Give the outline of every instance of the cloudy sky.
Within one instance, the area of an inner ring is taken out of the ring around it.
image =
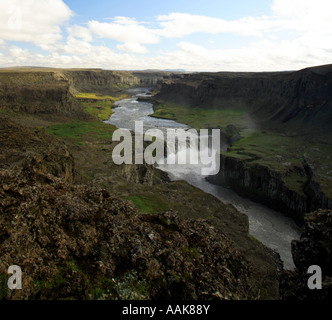
[[[10,0],[0,0],[0,67],[17,66],[36,66],[98,68],[124,70],[153,69],[183,69],[189,71],[262,71],[295,70],[311,66],[332,63],[332,0],[156,0]]]

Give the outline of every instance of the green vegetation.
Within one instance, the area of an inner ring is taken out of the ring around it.
[[[147,283],[144,279],[140,279],[138,275],[136,270],[130,270],[125,273],[115,284],[115,289],[119,298],[122,300],[144,300],[148,299],[149,295],[147,288]]]
[[[116,283],[114,279],[110,279],[102,276],[92,278],[88,273],[84,272],[84,268],[80,268],[75,260],[70,260],[65,265],[57,267],[57,274],[53,278],[45,280],[34,280],[34,299],[38,299],[40,294],[47,296],[49,292],[53,296],[57,292],[61,292],[70,283],[72,275],[74,274],[80,285],[83,288],[84,296],[77,296],[72,298],[79,299],[85,299],[100,300],[109,299],[113,300],[115,296],[119,296],[115,290]],[[71,274],[71,278],[67,276]]]
[[[48,134],[53,134],[59,137],[73,140],[74,143],[78,144],[82,144],[88,136],[92,136],[99,139],[106,140],[111,140],[113,133],[116,129],[116,127],[112,125],[101,123],[103,122],[89,122],[71,121],[73,122],[52,125],[45,129]]]
[[[91,102],[83,102],[81,103],[85,109],[86,112],[94,118],[103,121],[109,120],[110,117],[113,113],[112,109],[113,103],[114,102],[108,101],[101,101],[97,103]]]
[[[219,128],[221,129],[226,127],[229,125],[235,125],[239,127],[246,126],[246,114],[243,110],[225,109],[214,109],[192,108],[184,106],[180,106],[175,104],[164,102],[154,107],[155,111],[152,116],[154,117],[172,120],[189,125],[197,130],[201,129],[214,128]]]
[[[123,99],[126,95],[123,95],[119,97],[113,97],[108,95],[104,95],[93,93],[79,93],[75,95],[75,98],[80,99],[85,99],[98,100],[105,101],[105,100],[114,101],[112,102]]]
[[[94,118],[99,120],[104,121],[108,120],[113,112],[112,107],[114,106],[114,102],[124,99],[127,95],[123,95],[116,97],[105,95],[100,95],[93,93],[80,93],[75,95],[76,99],[82,100],[82,104],[86,112]]]
[[[258,245],[262,247],[264,246],[258,239],[251,235],[249,235],[249,238]]]
[[[45,129],[48,134],[53,134],[59,137],[72,140],[75,144],[80,145],[84,144],[85,140],[91,137],[103,140],[111,140],[113,133],[117,128],[115,126],[108,124],[104,124],[102,121],[108,120],[112,113],[112,107],[117,100],[124,99],[127,95],[122,95],[118,97],[114,97],[105,95],[100,95],[93,93],[80,93],[74,96],[80,100],[85,100],[81,102],[86,112],[93,120],[82,122],[84,121],[73,121],[66,123],[52,125]]]
[[[134,203],[139,212],[143,213],[156,214],[160,213],[161,212],[168,207],[163,205],[160,201],[161,200],[157,198],[153,195],[146,194],[144,195],[132,195],[128,197],[128,200]]]

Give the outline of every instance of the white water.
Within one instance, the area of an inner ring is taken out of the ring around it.
[[[239,211],[247,215],[249,219],[250,234],[256,238],[268,247],[277,251],[280,255],[286,269],[293,269],[294,265],[291,253],[291,241],[300,238],[300,230],[292,220],[281,213],[268,208],[265,206],[241,197],[231,190],[220,186],[214,185],[205,180],[205,176],[201,176],[202,165],[175,165],[159,164],[158,167],[162,170],[168,173],[172,180],[184,180],[207,193],[211,194],[226,204],[231,204]],[[117,102],[112,117],[105,123],[109,123],[123,129],[135,130],[135,121],[144,121],[144,131],[151,129],[159,129],[166,133],[168,128],[177,128],[190,129],[187,125],[181,124],[174,121],[154,118],[149,116],[154,113],[152,104],[137,101],[137,96],[143,95],[148,91],[144,89],[131,90],[133,97],[129,99],[125,99]],[[166,160],[175,157],[188,157],[184,150],[180,150],[178,154],[168,154]]]

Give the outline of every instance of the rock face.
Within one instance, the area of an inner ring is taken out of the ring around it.
[[[279,299],[278,277],[281,267],[280,257],[248,238],[248,219],[234,208],[218,203],[198,206],[198,201],[206,202],[206,194],[196,194],[194,190],[178,183],[168,187],[168,177],[149,166],[143,165],[138,166],[132,165],[117,167],[111,179],[111,183],[118,179],[131,185],[140,184],[152,193],[162,193],[175,207],[179,214],[167,212],[156,216],[140,215],[132,203],[122,201],[108,191],[99,188],[109,176],[103,175],[83,185],[77,177],[73,158],[62,140],[45,134],[43,130],[23,127],[0,115],[0,231],[0,297],[8,299],[57,299],[62,298],[159,299],[239,299],[265,297],[271,299]],[[25,291],[13,292],[7,290],[8,263],[22,266]],[[193,212],[188,205],[189,200],[196,207],[202,208]],[[198,219],[210,217],[210,213],[215,214],[208,223]],[[155,189],[161,185],[166,188]]]
[[[4,71],[0,72],[0,106],[9,108],[16,112],[24,112],[32,114],[36,113],[43,114],[55,114],[60,113],[66,115],[75,115],[75,117],[84,117],[85,114],[81,104],[71,95],[80,92],[90,92],[110,95],[132,87],[150,87],[156,85],[158,81],[163,80],[169,77],[171,73],[163,72],[135,72],[95,70],[67,70],[57,69],[46,71],[40,71],[8,72]]]
[[[93,92],[109,94],[115,92],[126,89],[129,87],[151,87],[157,84],[157,82],[165,79],[169,77],[170,73],[156,72],[134,72],[118,71],[96,70],[84,70],[80,71],[71,71],[59,72],[64,78],[68,79],[72,92]]]
[[[250,266],[246,259],[235,249],[231,240],[206,222],[200,221],[181,221],[174,213],[168,212],[154,216],[139,214],[133,204],[117,199],[105,190],[67,184],[62,180],[40,170],[32,164],[19,171],[0,169],[0,297],[7,299],[81,299],[85,298],[100,299],[212,299],[242,299],[253,298],[248,281]],[[22,267],[23,277],[22,290],[10,291],[7,287],[7,268],[14,264]]]
[[[269,169],[268,167],[257,164],[253,165],[241,159],[231,157],[226,155],[220,155],[220,170],[218,174],[207,178],[209,182],[222,185],[231,188],[240,194],[265,204],[279,211],[286,213],[299,223],[303,223],[304,214],[321,208],[332,208],[332,200],[328,198],[321,192],[319,184],[312,179],[312,174],[307,173],[304,168],[297,168],[300,174],[307,177],[307,187],[303,195],[286,187],[280,173]]]
[[[280,285],[281,295],[283,299],[297,299],[301,300],[308,299],[323,299],[330,300],[332,297],[332,216],[332,210],[320,210],[306,215],[304,228],[301,237],[300,241],[293,241],[292,246],[292,251],[293,257],[297,270],[293,271],[285,271]],[[309,266],[319,266],[322,270],[322,290],[309,290],[308,285],[308,278],[312,275],[308,273]]]
[[[332,108],[332,65],[306,69],[295,72],[255,73],[203,73],[184,75],[178,75],[169,80],[159,84],[159,93],[155,99],[171,101],[181,104],[205,108],[228,108],[246,110],[253,121],[262,126],[280,128],[303,131],[310,130],[331,130]]]
[[[154,99],[158,101],[173,102],[180,105],[210,109],[228,109],[244,111],[248,118],[248,128],[272,130],[299,136],[305,134],[309,137],[330,136],[332,131],[332,65],[305,69],[296,72],[254,73],[204,73],[177,75],[166,81],[159,83],[158,92]],[[207,178],[210,182],[230,187],[242,195],[264,203],[273,208],[288,214],[302,224],[304,214],[321,208],[332,209],[332,200],[322,190],[309,163],[304,158],[303,165],[293,168],[300,180],[304,180],[303,190],[287,187],[278,170],[271,170],[268,166],[253,164],[254,156],[249,160],[232,157],[225,154],[221,154],[221,169],[218,175]],[[240,137],[232,136],[224,140],[231,143]],[[294,157],[300,156],[295,153]]]
[[[61,79],[57,79],[52,72],[36,73],[21,73],[12,72],[8,73],[0,73],[0,107],[8,107],[16,112],[24,112],[32,114],[36,113],[43,114],[55,114],[59,113],[67,115],[74,114],[77,116],[84,117],[84,111],[81,105],[71,95],[68,81]]]

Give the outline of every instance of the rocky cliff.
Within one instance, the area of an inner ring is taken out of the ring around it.
[[[207,178],[211,182],[230,187],[243,195],[264,203],[291,216],[300,223],[305,213],[322,208],[332,208],[331,188],[332,182],[331,161],[327,160],[331,156],[332,110],[332,64],[293,72],[257,73],[202,73],[178,75],[158,84],[158,92],[154,99],[158,103],[173,103],[179,106],[184,106],[190,117],[190,108],[205,109],[207,115],[215,110],[237,110],[245,114],[237,126],[236,136],[231,135],[224,140],[229,142],[229,146],[235,145],[232,154],[221,154],[221,169],[218,175]],[[243,131],[247,142],[236,144],[241,137]],[[222,130],[227,133],[225,120]],[[278,135],[277,142],[270,143],[269,139],[275,142]],[[260,135],[262,139],[256,139]]]
[[[262,127],[295,130],[299,131],[322,130],[332,131],[332,65],[310,68],[294,72],[256,73],[203,73],[183,75],[176,75],[170,80],[159,83],[157,99],[164,99],[178,103],[205,108],[228,108],[245,110],[250,115],[251,119]]]
[[[232,157],[225,154],[220,154],[220,170],[218,174],[207,178],[209,182],[222,185],[226,187],[230,187],[238,193],[244,196],[265,204],[272,208],[285,213],[292,217],[296,221],[302,225],[303,219],[305,213],[314,211],[320,208],[332,208],[332,200],[327,197],[321,190],[320,186],[314,179],[313,173],[310,171],[308,164],[304,164],[304,166],[295,168],[298,174],[306,179],[305,188],[302,193],[291,189],[286,185],[282,173],[271,169],[267,166],[257,164],[253,164],[249,161]]]
[[[84,117],[84,112],[81,106],[73,97],[70,91],[70,86],[67,80],[58,77],[52,72],[42,72],[38,73],[28,72],[0,72],[0,108],[6,107],[15,112],[24,112],[32,114],[60,114],[71,115],[75,114],[78,117]]]
[[[84,117],[85,113],[80,104],[77,100],[73,98],[73,94],[80,92],[108,94],[116,94],[131,87],[151,87],[157,84],[158,81],[166,79],[170,76],[170,73],[164,72],[135,72],[121,71],[91,70],[49,69],[45,68],[19,71],[8,70],[4,69],[0,70],[0,107],[6,107],[16,112],[36,113],[74,115],[79,118]]]
[[[127,89],[130,87],[151,87],[157,84],[158,81],[168,78],[170,73],[146,72],[111,71],[103,70],[76,70],[74,71],[59,71],[59,76],[68,79],[72,92],[92,92],[109,94],[115,92]]]
[[[294,262],[296,266],[296,270],[292,271],[284,271],[280,286],[282,299],[289,300],[330,300],[332,297],[332,242],[331,234],[332,230],[332,210],[320,210],[309,214],[305,218],[305,223],[300,241],[293,241],[292,246],[292,251]],[[308,287],[308,279],[313,274],[308,274],[309,266],[319,266],[322,271],[322,289],[318,290],[310,290]]]

